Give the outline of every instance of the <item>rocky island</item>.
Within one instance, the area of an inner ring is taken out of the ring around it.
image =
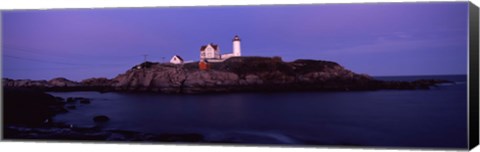
[[[62,78],[56,78],[48,81],[44,80],[15,80],[4,78],[3,83],[4,88],[24,88],[37,89],[45,91],[118,91],[141,92],[146,91],[150,92],[171,93],[208,93],[231,92],[286,91],[339,91],[362,90],[395,89],[427,89],[435,84],[449,82],[442,80],[419,80],[410,82],[388,81],[381,81],[364,74],[358,74],[346,69],[337,63],[329,61],[299,59],[292,62],[285,62],[279,57],[233,57],[221,62],[214,62],[208,63],[208,69],[201,69],[198,62],[179,64],[145,62],[135,66],[123,73],[112,79],[102,78],[92,78],[77,82]]]

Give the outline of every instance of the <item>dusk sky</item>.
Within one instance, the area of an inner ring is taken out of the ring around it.
[[[287,5],[201,7],[180,7],[93,9],[33,10],[11,10],[2,12],[2,73],[4,78],[45,80],[61,77],[77,81],[92,77],[102,77],[113,78],[143,61],[143,55],[148,54],[147,60],[155,62],[169,61],[172,56],[178,54],[186,60],[198,61],[200,47],[211,42],[219,45],[222,54],[232,52],[232,38],[237,34],[241,38],[242,56],[281,56],[285,62],[297,59],[309,59],[334,61],[357,73],[363,73],[375,76],[456,74],[467,74],[468,2],[452,2],[448,3],[391,3],[345,4]]]

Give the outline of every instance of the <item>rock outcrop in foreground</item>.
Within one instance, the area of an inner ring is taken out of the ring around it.
[[[7,79],[3,79],[4,87],[21,87],[36,88],[54,91],[67,91],[84,90],[107,91],[147,91],[169,93],[192,93],[215,92],[263,91],[337,91],[360,90],[395,89],[427,89],[431,86],[437,83],[442,83],[447,81],[429,80],[421,80],[410,82],[379,81],[374,79],[367,75],[357,74],[344,68],[340,65],[334,62],[314,60],[298,60],[291,62],[284,62],[278,57],[269,58],[265,57],[233,57],[221,63],[209,63],[209,70],[199,70],[198,66],[198,62],[177,65],[165,63],[158,63],[146,62],[136,66],[112,79],[100,78],[93,78],[84,80],[80,82],[75,82],[62,78],[58,78],[47,81],[15,80]]]
[[[4,112],[3,113],[4,124],[8,125],[12,124],[37,127],[43,124],[48,119],[57,114],[67,112],[67,111],[64,107],[65,103],[61,101],[62,99],[42,92],[28,89],[14,88],[15,89],[9,88],[3,90],[4,97],[3,102],[4,106],[9,108],[3,108]]]

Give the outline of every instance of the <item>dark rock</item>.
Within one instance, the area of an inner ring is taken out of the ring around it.
[[[73,98],[71,97],[68,97],[66,101],[68,103],[72,103],[77,101]]]
[[[30,89],[8,88],[4,88],[4,97],[3,101],[4,111],[4,121],[5,125],[18,125],[37,126],[43,124],[46,120],[50,118],[56,114],[62,113],[68,111],[63,108],[64,102],[58,101],[55,97],[40,91]]]
[[[48,81],[49,85],[52,87],[76,87],[80,85],[78,82],[72,81],[65,78],[59,77],[61,78],[55,78]]]
[[[136,69],[149,68],[153,66],[153,65],[160,64],[157,62],[151,62],[147,61],[142,63],[139,65],[137,65],[131,68],[132,69]]]
[[[65,99],[64,99],[60,97],[55,97],[55,100],[59,102],[65,102]]]
[[[49,106],[48,108],[50,108],[50,110],[56,114],[65,113],[66,113],[69,111],[62,106],[63,105],[65,104],[60,104],[58,105]]]
[[[69,80],[65,78],[55,78],[49,81],[43,80],[35,80],[23,79],[15,80],[6,78],[2,78],[3,86],[13,88],[22,88],[35,89],[45,91],[108,91],[114,81],[104,78],[93,78],[84,80],[81,82],[77,82]]]
[[[106,78],[90,78],[88,79],[83,80],[80,82],[83,86],[88,87],[108,87],[112,85],[115,82],[111,80]]]
[[[65,107],[68,109],[76,109],[76,106],[74,105],[70,105]]]
[[[19,88],[36,88],[34,89],[45,87],[50,87],[50,85],[47,81],[43,80],[38,80],[20,79],[16,80],[5,78],[3,78],[2,81],[3,81],[3,85],[4,87]]]
[[[437,84],[446,83],[454,83],[454,82],[446,80],[442,80],[428,79],[421,79],[419,80],[413,81],[412,83],[416,86],[421,89],[428,89],[432,86],[436,86]]]
[[[80,103],[85,104],[90,104],[91,103],[90,99],[80,99]]]
[[[106,122],[110,120],[109,117],[108,117],[104,115],[98,115],[100,116],[96,116],[93,118],[94,122]]]

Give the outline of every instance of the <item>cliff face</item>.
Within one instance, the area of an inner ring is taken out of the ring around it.
[[[387,89],[415,89],[420,88],[427,89],[431,86],[446,81],[426,80],[422,80],[411,82],[387,82],[375,80],[367,75],[357,74],[344,68],[340,65],[334,62],[311,60],[298,60],[291,62],[284,62],[278,57],[269,58],[265,57],[233,57],[223,62],[217,63],[208,63],[209,70],[200,70],[197,62],[177,65],[164,63],[164,64],[148,62],[138,65],[112,79],[100,78],[93,78],[84,80],[80,82],[71,81],[64,78],[56,78],[49,81],[15,80],[7,79],[3,78],[3,83],[4,87],[17,87],[38,88],[55,91],[73,91],[80,90],[103,91],[148,91],[170,93],[189,93],[212,92],[251,91],[327,91],[364,90]]]
[[[114,82],[112,80],[105,78],[90,78],[88,79],[82,80],[80,83],[81,86],[88,87],[110,87]]]
[[[284,62],[279,58],[251,57],[234,57],[220,63],[209,63],[209,70],[199,70],[198,66],[198,62],[179,65],[151,63],[144,63],[133,68],[113,79],[114,82],[113,87],[118,90],[146,90],[166,92],[186,93],[205,92],[238,91],[257,91],[300,89],[337,89],[336,86],[343,85],[356,86],[362,83],[368,83],[374,80],[365,75],[359,75],[345,69],[337,63],[324,61],[304,60],[299,60],[292,62]]]

